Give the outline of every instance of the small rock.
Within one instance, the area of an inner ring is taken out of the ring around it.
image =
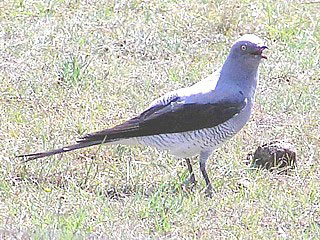
[[[292,169],[297,166],[296,159],[296,152],[293,145],[287,141],[281,140],[276,140],[269,143],[264,144],[261,146],[259,146],[252,156],[251,166],[255,168],[260,168],[269,170],[280,169]]]

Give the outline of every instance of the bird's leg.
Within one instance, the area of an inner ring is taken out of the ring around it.
[[[196,182],[194,174],[191,163],[190,158],[186,158],[185,160],[186,160],[187,165],[190,175],[190,176],[187,182],[187,183],[191,184],[190,183],[194,185],[195,183],[196,185]]]
[[[200,163],[200,169],[204,178],[206,182],[206,194],[211,194],[212,192],[212,186],[206,171],[206,164],[201,162]]]
[[[213,191],[213,189],[207,173],[206,170],[206,163],[208,159],[212,152],[213,151],[208,151],[210,152],[201,152],[200,155],[200,169],[204,178],[206,182],[206,188],[205,193],[209,196],[211,196]]]

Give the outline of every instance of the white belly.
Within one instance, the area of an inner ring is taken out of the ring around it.
[[[140,137],[136,138],[137,144],[145,145],[157,148],[159,150],[167,150],[173,155],[184,158],[187,157],[191,157],[198,154],[202,151],[210,149],[213,150],[219,147],[223,143],[230,138],[236,133],[233,129],[224,127],[226,125],[220,125],[217,127],[208,129],[204,129],[193,131],[186,132],[182,133],[162,134],[153,136]]]

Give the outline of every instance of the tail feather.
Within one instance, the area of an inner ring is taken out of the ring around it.
[[[103,143],[100,141],[96,141],[92,142],[84,142],[71,145],[57,149],[46,152],[42,152],[30,154],[24,154],[16,157],[23,158],[23,162],[27,162],[33,160],[53,155],[67,152],[83,148],[92,146],[97,145]]]
[[[104,143],[112,142],[120,140],[143,135],[139,128],[139,117],[134,118],[129,120],[122,124],[116,126],[112,128],[88,134],[78,139],[76,144],[64,147],[46,152],[42,152],[30,154],[25,154],[17,156],[24,159],[24,162],[26,162],[37,159],[53,155],[71,151]]]
[[[106,130],[97,132],[90,134],[88,134],[81,138],[77,140],[77,144],[71,145],[57,149],[52,150],[47,152],[40,152],[38,153],[26,154],[19,155],[16,157],[23,158],[23,162],[26,162],[37,159],[54,155],[71,151],[83,148],[101,144],[111,142],[117,141],[119,138],[116,136],[111,135],[111,138],[109,135],[110,132],[111,134],[113,129],[108,129]]]

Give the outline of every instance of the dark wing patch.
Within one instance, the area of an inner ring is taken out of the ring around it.
[[[113,128],[90,134],[83,137],[77,142],[88,142],[95,141],[108,142],[125,138],[146,136],[162,134],[183,132],[214,127],[230,119],[240,112],[246,106],[246,99],[242,96],[240,99],[232,101],[223,99],[215,103],[209,104],[196,104],[198,103],[184,104],[178,100],[180,98],[175,98],[165,105],[157,105],[148,109],[136,117],[129,120],[122,124],[118,125]]]

